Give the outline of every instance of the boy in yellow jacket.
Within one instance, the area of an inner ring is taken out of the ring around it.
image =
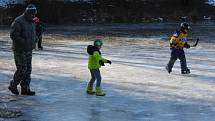
[[[176,33],[172,36],[170,40],[170,44],[171,56],[169,62],[166,67],[166,71],[167,69],[168,73],[171,73],[172,71],[173,66],[176,60],[178,59],[180,60],[181,68],[181,74],[188,74],[190,73],[190,69],[188,69],[186,61],[186,57],[185,55],[184,48],[190,48],[190,46],[187,42],[187,35],[188,31],[190,28],[189,24],[187,23],[181,23],[180,29],[176,31]]]
[[[101,66],[104,66],[104,63],[108,63],[111,64],[111,61],[103,58],[102,57],[100,50],[103,44],[102,40],[98,39],[97,38],[94,42],[94,45],[88,45],[87,51],[89,56],[88,61],[88,68],[90,71],[91,75],[91,79],[88,84],[86,92],[88,93],[86,94],[92,94],[96,93],[97,96],[104,96],[106,95],[104,91],[102,90],[101,85],[101,76],[99,68],[101,68]],[[95,81],[96,80],[97,80],[96,83],[96,91],[97,92],[93,91],[93,85]]]

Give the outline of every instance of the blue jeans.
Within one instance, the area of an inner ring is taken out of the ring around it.
[[[88,85],[92,87],[93,87],[93,85],[95,81],[96,80],[97,80],[96,83],[96,87],[100,87],[101,83],[101,78],[102,80],[101,76],[100,71],[99,69],[91,69],[90,71],[91,75],[91,79]]]

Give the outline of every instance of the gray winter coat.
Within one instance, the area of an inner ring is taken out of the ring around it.
[[[12,39],[12,49],[15,51],[31,51],[35,48],[37,39],[35,25],[34,23],[27,20],[24,14],[23,14],[19,16],[18,16],[13,22],[11,26],[10,38]]]

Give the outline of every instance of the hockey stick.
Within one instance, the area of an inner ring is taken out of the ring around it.
[[[195,43],[196,44],[194,44],[190,47],[196,47],[198,45],[199,39],[198,37]]]

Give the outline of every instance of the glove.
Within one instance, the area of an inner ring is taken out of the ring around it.
[[[107,60],[107,63],[111,64],[113,63],[109,60]]]
[[[190,45],[186,42],[184,45],[184,47],[188,49],[189,47],[190,49]]]
[[[100,59],[99,63],[101,66],[105,66],[103,61],[101,60]]]

